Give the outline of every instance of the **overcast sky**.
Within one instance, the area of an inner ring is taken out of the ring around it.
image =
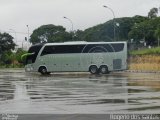
[[[65,16],[72,20],[73,24],[73,29],[76,30],[78,29],[83,30],[90,27],[103,23],[111,19],[113,19],[113,16],[110,10],[101,6],[105,5],[108,6],[113,9],[114,13],[115,13],[115,17],[131,17],[137,15],[147,16],[147,14],[151,8],[155,7],[159,8],[160,6],[160,0],[0,0],[0,30],[1,32],[5,31],[9,31],[11,32],[16,31],[17,33],[17,37],[17,41],[22,41],[27,34],[19,34],[18,32],[20,32],[27,33],[27,29],[26,24],[27,26],[28,24],[30,33],[35,29],[42,25],[48,24],[61,25],[67,29],[69,32],[71,29],[71,24],[68,20],[63,18],[63,16]],[[13,33],[12,35],[14,37],[15,37]],[[14,30],[9,30],[9,29],[13,29]]]

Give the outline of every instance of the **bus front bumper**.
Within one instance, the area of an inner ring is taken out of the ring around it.
[[[34,69],[32,65],[26,65],[25,67],[25,71],[28,72],[34,72]]]

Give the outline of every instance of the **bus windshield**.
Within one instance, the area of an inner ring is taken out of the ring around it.
[[[30,64],[34,63],[41,48],[42,48],[43,44],[38,44],[40,45],[34,45],[29,48],[28,53],[32,53],[28,55],[26,57],[26,64]]]

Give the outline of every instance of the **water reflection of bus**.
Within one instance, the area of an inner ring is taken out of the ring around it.
[[[94,74],[100,73],[105,74],[111,72],[109,71],[125,70],[127,67],[127,62],[126,64],[127,58],[127,43],[125,42],[66,42],[62,43],[52,43],[40,44],[34,45],[29,48],[28,53],[26,56],[26,65],[25,67],[26,71],[32,72],[34,71],[39,72],[42,74],[46,74],[52,72],[86,72],[88,71]]]

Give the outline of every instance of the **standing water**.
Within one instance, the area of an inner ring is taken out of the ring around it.
[[[4,70],[0,70],[0,113],[26,113],[24,114],[49,113],[55,114],[59,113],[62,114],[69,113],[73,114],[74,113],[96,114],[101,113],[101,114],[106,113],[160,113],[160,75],[156,74],[142,73],[113,73],[106,75],[91,75],[88,73],[55,73],[48,76],[43,76],[39,74],[32,73],[25,73],[23,69],[14,70],[10,69],[6,69]]]

